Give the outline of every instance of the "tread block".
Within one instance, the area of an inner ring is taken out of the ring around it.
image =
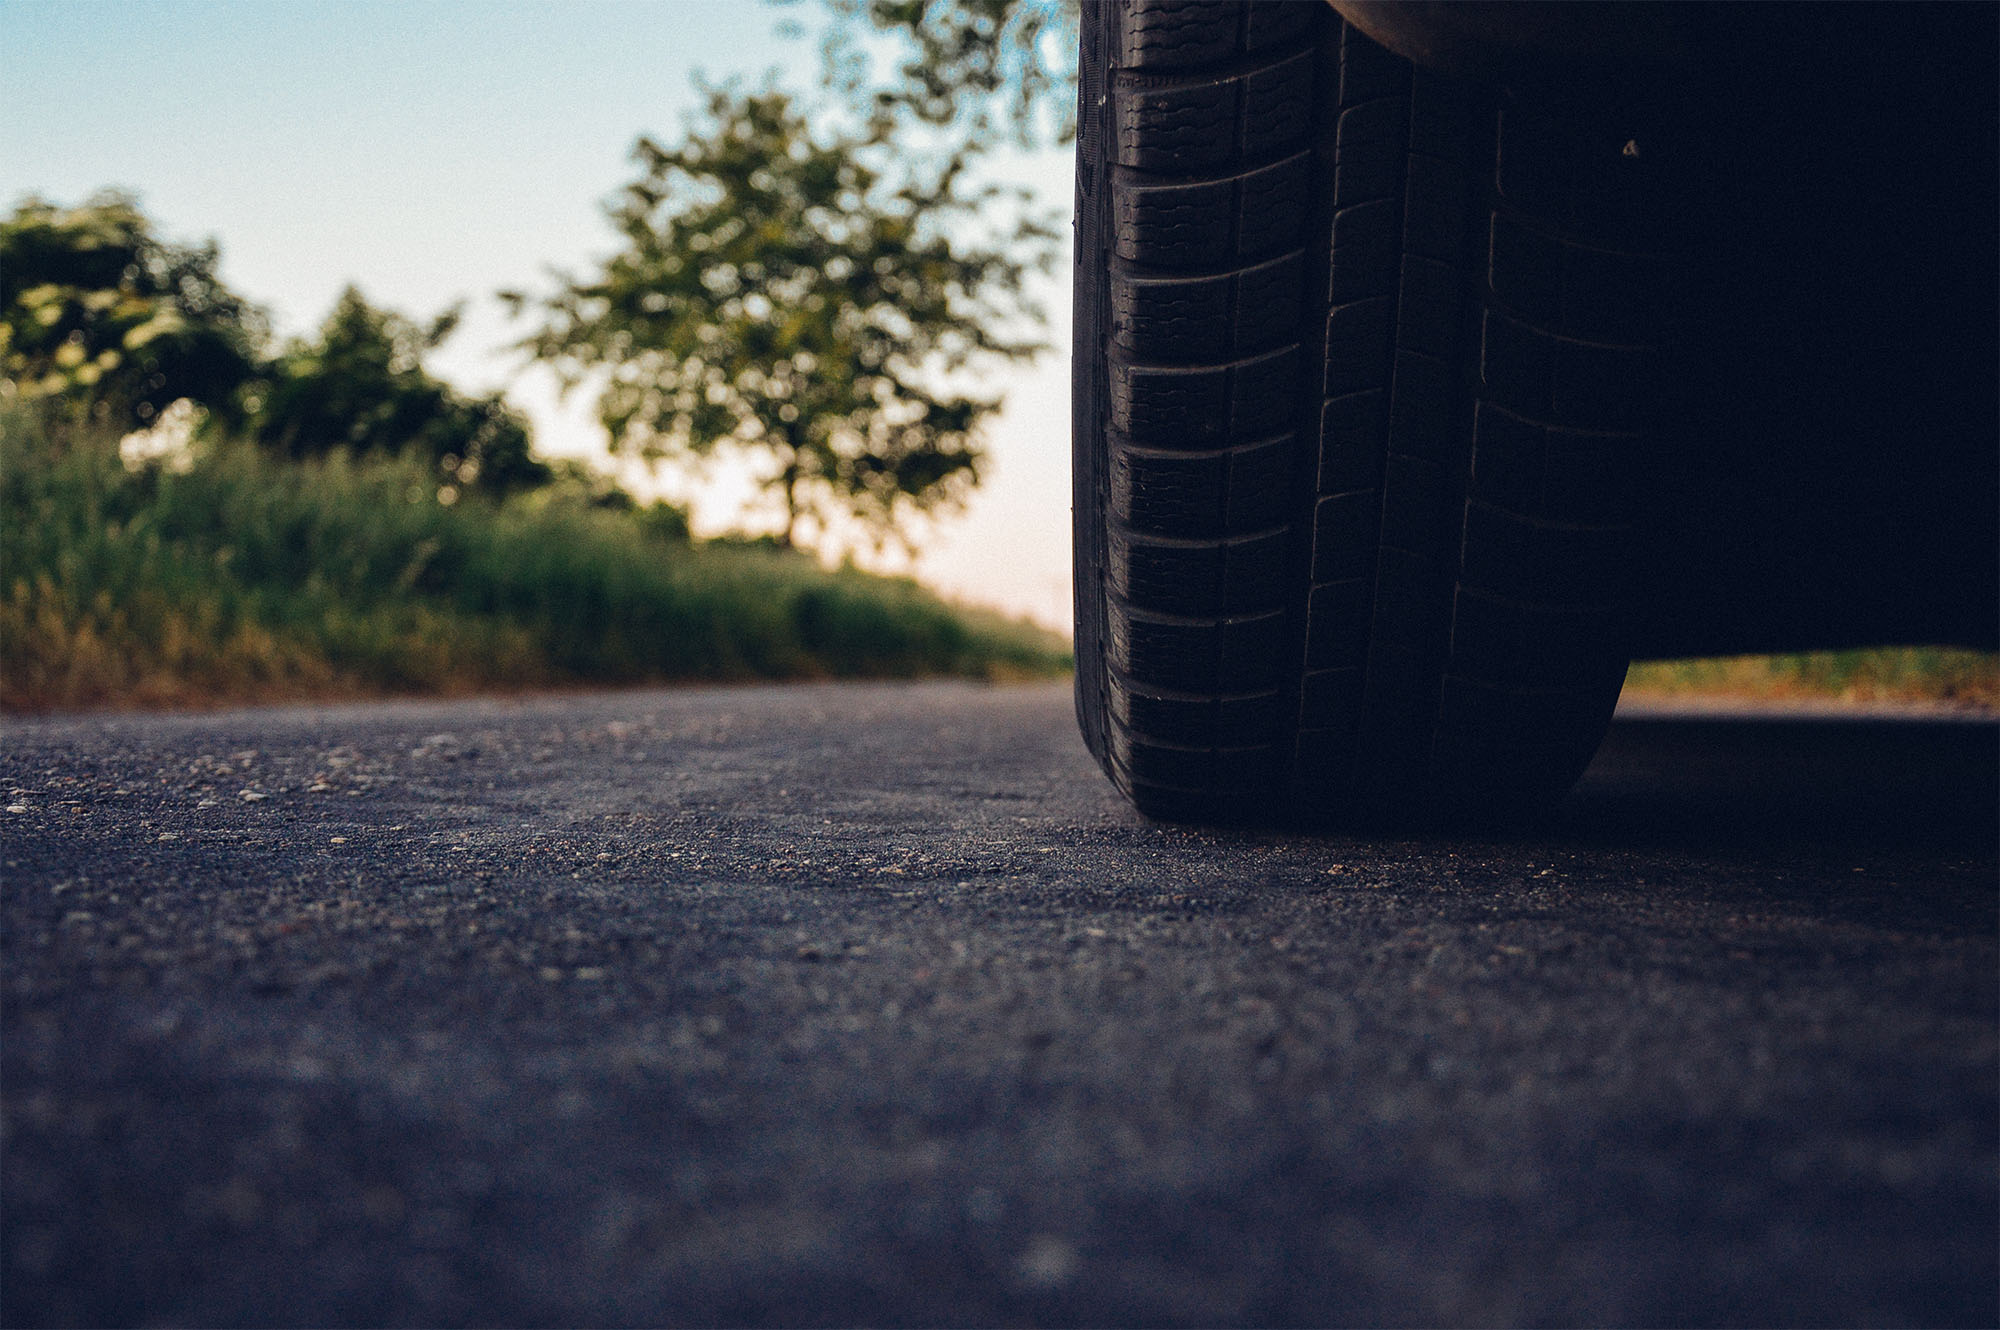
[[[1123,173],[1113,173],[1111,186],[1112,228],[1115,252],[1127,260],[1167,268],[1198,268],[1219,266],[1231,257],[1236,184],[1231,180],[1165,183],[1144,182]]]
[[[1165,181],[1125,171],[1111,173],[1113,251],[1127,260],[1167,270],[1202,271],[1267,256],[1299,245],[1310,210],[1316,158],[1309,150],[1246,172],[1209,180]]]
[[[1230,373],[1219,366],[1197,370],[1130,364],[1113,357],[1106,381],[1110,390],[1110,416],[1114,430],[1145,443],[1198,449],[1218,441],[1228,426],[1228,403],[1230,399]]]
[[[1386,98],[1350,106],[1340,112],[1336,127],[1334,207],[1338,209],[1375,200],[1400,196],[1406,152],[1407,102],[1399,98]]]
[[[1305,279],[1305,255],[1300,251],[1244,269],[1235,280],[1235,304],[1230,318],[1231,354],[1238,356],[1254,354],[1297,339],[1303,306]]]
[[[1386,295],[1337,305],[1328,312],[1326,340],[1326,366],[1322,392],[1327,399],[1386,386],[1393,333],[1393,301]]]
[[[1470,182],[1466,171],[1455,163],[1414,153],[1408,158],[1405,194],[1403,244],[1409,253],[1455,266],[1459,261],[1470,198]]]
[[[1468,492],[1473,498],[1531,516],[1552,518],[1546,495],[1547,459],[1547,429],[1490,402],[1479,402],[1475,408],[1474,447]]]
[[[1367,652],[1368,681],[1362,708],[1358,745],[1370,778],[1370,796],[1377,800],[1387,792],[1420,790],[1428,767],[1439,690],[1440,655],[1433,651],[1377,641]]]
[[[1150,278],[1115,272],[1110,277],[1111,335],[1137,355],[1206,364],[1231,357],[1233,279],[1227,275],[1198,278]]]
[[[1474,141],[1475,119],[1474,108],[1461,89],[1462,85],[1423,69],[1416,69],[1412,76],[1408,146],[1410,153],[1448,163],[1463,164],[1469,145]]]
[[[1392,288],[1399,257],[1401,222],[1400,202],[1395,199],[1378,199],[1342,208],[1334,216],[1329,277],[1329,301],[1336,305],[1367,297],[1384,295]]]
[[[1389,450],[1442,463],[1458,455],[1462,446],[1455,399],[1459,396],[1453,374],[1444,361],[1414,351],[1398,350],[1395,355],[1394,383],[1390,401]]]
[[[1108,367],[1109,413],[1112,427],[1138,442],[1159,446],[1204,447],[1218,443],[1227,430],[1230,399],[1230,375],[1227,367],[1179,368],[1129,364],[1113,356]]]
[[[1134,529],[1172,536],[1203,536],[1221,533],[1228,462],[1225,454],[1164,455],[1140,452],[1111,439],[1109,444],[1108,493],[1112,512],[1122,524]]]
[[[1237,101],[1241,79],[1219,79],[1168,84],[1146,80],[1141,76],[1120,75],[1112,90],[1116,161],[1123,166],[1164,173],[1185,174],[1216,169],[1229,164],[1236,150]]]
[[[1534,789],[1563,789],[1581,773],[1600,742],[1615,694],[1615,672],[1600,686],[1559,691],[1522,691],[1454,676],[1444,679],[1433,765],[1442,783],[1464,801],[1515,803]]]
[[[1359,664],[1365,657],[1369,634],[1372,603],[1372,579],[1354,579],[1313,586],[1309,596],[1307,644],[1307,667],[1313,669],[1350,667]]]
[[[1174,367],[1135,364],[1116,356],[1110,358],[1107,377],[1109,415],[1112,427],[1137,443],[1165,447],[1202,448],[1278,435],[1291,423],[1295,398],[1291,388],[1298,358],[1296,346],[1286,348],[1228,366]]]
[[[1224,691],[1247,692],[1276,686],[1286,671],[1289,654],[1285,614],[1280,610],[1263,615],[1225,620],[1223,625],[1221,648],[1221,680]]]
[[[1267,789],[1275,782],[1278,755],[1271,746],[1196,748],[1159,743],[1112,727],[1110,736],[1115,761],[1129,772],[1135,782],[1181,788]]]
[[[1245,160],[1255,160],[1309,141],[1312,134],[1315,81],[1317,60],[1313,51],[1305,51],[1243,77],[1243,109],[1240,120],[1241,152]]]
[[[1224,524],[1230,534],[1278,526],[1285,521],[1293,502],[1296,483],[1294,477],[1295,436],[1287,435],[1270,442],[1231,449],[1227,464],[1227,493]]]
[[[1499,118],[1496,185],[1502,200],[1574,237],[1656,238],[1671,223],[1669,210],[1661,207],[1662,189],[1657,160],[1635,141],[1636,156],[1625,153],[1626,137],[1612,125],[1600,130],[1578,130],[1539,112],[1509,106]]]
[[[1271,691],[1243,696],[1229,696],[1218,698],[1214,704],[1218,732],[1233,743],[1260,744],[1277,732],[1286,719],[1285,699],[1279,691]]]
[[[1297,340],[1303,298],[1304,254],[1296,252],[1236,272],[1197,277],[1153,276],[1120,271],[1109,275],[1112,336],[1138,358],[1201,364],[1254,355]]]
[[[1540,516],[1557,521],[1602,525],[1627,525],[1636,519],[1650,480],[1656,475],[1655,437],[1648,434],[1556,428],[1546,431],[1547,460]]]
[[[1616,655],[1614,644],[1622,640],[1620,615],[1613,609],[1534,606],[1463,586],[1456,592],[1452,634],[1454,669],[1491,684],[1537,687],[1587,686],[1601,680],[1606,659]]]
[[[1358,666],[1341,669],[1308,671],[1303,677],[1300,728],[1307,731],[1320,730],[1353,735],[1358,729],[1366,676]]]
[[[1282,530],[1246,537],[1208,542],[1163,541],[1128,532],[1108,532],[1106,574],[1112,591],[1133,607],[1165,614],[1207,617],[1250,614],[1282,607],[1286,586],[1283,576],[1287,532]]]
[[[1316,506],[1314,518],[1312,578],[1315,584],[1365,578],[1372,571],[1381,519],[1381,500],[1379,492],[1370,489],[1332,495],[1321,499]]]
[[[1238,258],[1251,259],[1296,245],[1303,237],[1310,210],[1315,174],[1321,168],[1313,152],[1301,152],[1241,176],[1238,194],[1235,250]]]
[[[1225,613],[1240,614],[1283,607],[1289,587],[1285,572],[1290,532],[1280,530],[1249,537],[1233,539],[1225,544],[1223,552],[1223,583],[1222,606]]]
[[[1323,403],[1321,418],[1321,450],[1318,485],[1320,493],[1335,493],[1374,487],[1378,482],[1387,440],[1389,393],[1381,387],[1337,396]]]
[[[1111,715],[1129,732],[1174,744],[1197,746],[1213,745],[1217,727],[1214,699],[1204,698],[1161,697],[1131,689],[1113,679],[1105,689]]]
[[[1551,400],[1554,420],[1569,425],[1607,430],[1638,429],[1657,418],[1662,390],[1660,359],[1648,348],[1604,345],[1557,339],[1552,348]]]
[[[1115,437],[1109,441],[1108,493],[1112,512],[1124,526],[1139,532],[1172,537],[1218,537],[1268,529],[1284,524],[1292,502],[1293,438],[1286,436],[1219,452],[1180,454],[1139,449]]]
[[[1461,584],[1515,599],[1553,605],[1607,605],[1621,602],[1631,590],[1630,535],[1624,528],[1551,525],[1479,502],[1466,506]]]
[[[1246,51],[1257,52],[1294,41],[1317,41],[1321,24],[1330,18],[1319,5],[1291,3],[1253,3],[1245,6],[1245,25],[1243,43]]]
[[[1186,69],[1226,60],[1236,52],[1243,7],[1232,5],[1192,5],[1172,0],[1135,0],[1123,9],[1115,64],[1122,67],[1153,70]]]
[[[1406,94],[1410,86],[1411,66],[1350,26],[1342,24],[1338,62],[1339,68],[1338,103],[1345,107],[1369,101]]]
[[[1459,276],[1455,265],[1411,254],[1405,258],[1396,324],[1397,350],[1415,352],[1442,362],[1454,362],[1458,338]]]
[[[1282,613],[1196,622],[1149,617],[1139,611],[1110,614],[1109,655],[1115,667],[1139,683],[1185,692],[1252,692],[1276,687],[1282,670],[1284,617]]]
[[[1532,749],[1545,746],[1567,748],[1575,744],[1579,713],[1588,716],[1595,708],[1589,704],[1601,694],[1598,682],[1583,688],[1521,689],[1452,674],[1444,679],[1441,712],[1447,723],[1444,728],[1479,737],[1505,750]],[[1598,734],[1594,725],[1588,727],[1593,748]]]
[[[1482,313],[1479,375],[1485,397],[1518,416],[1549,422],[1555,418],[1552,401],[1553,341],[1529,325],[1490,308]]]
[[[1278,731],[1281,715],[1281,696],[1276,690],[1248,696],[1211,698],[1156,695],[1114,680],[1106,691],[1113,715],[1133,734],[1168,743],[1200,747],[1257,745],[1269,741]]]
[[[1514,107],[1503,108],[1499,120],[1495,186],[1502,199],[1538,217],[1562,220],[1569,215],[1572,186],[1569,154],[1564,151],[1556,123],[1548,117]]]
[[[1230,370],[1230,397],[1228,433],[1232,441],[1245,441],[1281,433],[1294,423],[1297,407],[1297,380],[1299,357],[1296,345],[1239,363]]]
[[[1449,561],[1449,553],[1457,549],[1464,508],[1453,483],[1442,467],[1423,459],[1393,454],[1386,459],[1379,517],[1381,544],[1402,550],[1438,552],[1434,557]]]
[[[1107,654],[1115,669],[1140,683],[1173,690],[1212,693],[1218,691],[1218,635],[1213,624],[1164,623],[1124,613],[1114,604],[1108,617]]]
[[[1451,588],[1453,571],[1433,556],[1385,546],[1378,553],[1372,621],[1373,643],[1408,649],[1443,661],[1451,630]]]
[[[1496,300],[1523,322],[1581,339],[1626,344],[1648,344],[1659,337],[1670,279],[1668,265],[1659,256],[1613,251],[1571,243],[1525,225],[1503,210],[1492,216],[1488,252],[1488,284]]]
[[[1612,526],[1633,522],[1646,479],[1652,474],[1650,437],[1629,433],[1548,428],[1523,419],[1492,403],[1479,403],[1475,420],[1475,443],[1470,491],[1475,498],[1529,518],[1572,524]]]
[[[1211,616],[1227,612],[1222,600],[1225,554],[1220,544],[1160,544],[1114,530],[1107,533],[1105,576],[1112,591],[1131,606],[1164,613]]]

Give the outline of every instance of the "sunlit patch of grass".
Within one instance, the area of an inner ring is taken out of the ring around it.
[[[1634,665],[1625,684],[1628,695],[1709,695],[1761,700],[1819,700],[1853,702],[1932,702],[1985,710],[2000,709],[2000,654],[1945,647],[1899,647],[1640,663]]]
[[[1038,628],[951,606],[912,581],[820,567],[806,556],[753,546],[691,543],[642,513],[594,507],[574,493],[551,489],[500,503],[472,497],[439,503],[434,476],[397,462],[284,464],[242,446],[215,445],[189,470],[122,465],[115,440],[52,427],[31,412],[0,413],[0,706],[13,711],[96,706],[171,706],[240,701],[686,680],[956,676],[1015,678],[1060,673],[1071,664],[1064,643]]]

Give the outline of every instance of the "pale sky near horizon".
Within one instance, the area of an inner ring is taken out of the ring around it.
[[[798,93],[816,92],[817,54],[813,40],[777,36],[780,23],[816,19],[813,3],[779,8],[750,0],[601,0],[563,5],[512,0],[290,0],[129,0],[126,4],[0,0],[0,78],[9,91],[0,136],[0,207],[33,193],[69,205],[106,186],[131,189],[168,239],[218,241],[225,281],[270,311],[280,335],[309,332],[351,281],[373,301],[422,319],[464,297],[468,319],[432,367],[468,390],[503,388],[534,419],[538,447],[548,454],[605,457],[605,439],[581,396],[559,403],[548,378],[500,350],[524,330],[507,323],[494,292],[542,285],[545,267],[583,269],[613,246],[599,204],[635,174],[626,154],[640,132],[675,140],[696,100],[692,76],[761,78],[769,71]],[[947,593],[1069,630],[1067,253],[1042,293],[1054,353],[992,376],[1008,405],[988,433],[989,474],[964,514],[946,521],[928,541],[915,573]],[[1048,207],[1068,207],[1069,152],[998,155],[1009,178],[1034,185]],[[749,489],[724,477],[696,501],[697,527],[715,530],[738,521]]]

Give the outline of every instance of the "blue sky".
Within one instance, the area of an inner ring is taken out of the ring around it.
[[[66,204],[108,185],[133,189],[169,238],[218,240],[227,281],[271,310],[281,333],[309,330],[350,280],[376,301],[421,317],[468,297],[471,315],[436,367],[468,388],[504,387],[533,416],[546,451],[595,454],[603,443],[583,400],[559,404],[545,379],[498,352],[512,336],[491,293],[536,284],[544,266],[581,267],[610,242],[598,204],[633,174],[626,155],[639,132],[673,139],[694,102],[692,77],[776,76],[800,92],[813,90],[818,63],[813,41],[775,35],[781,22],[817,20],[813,4],[779,7],[739,0],[591,0],[565,4],[491,0],[0,0],[0,74],[8,104],[0,134],[0,204],[33,192]],[[996,379],[1010,405],[989,438],[994,466],[972,509],[933,539],[916,572],[950,592],[1067,626],[1067,367],[1060,355]],[[1066,203],[1067,155],[1007,155],[1005,170]],[[720,475],[700,501],[697,516],[710,528],[737,520],[749,492],[741,478]],[[1066,337],[1066,292],[1053,283],[1047,293],[1057,343]]]

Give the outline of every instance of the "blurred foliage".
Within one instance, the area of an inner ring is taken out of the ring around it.
[[[171,452],[206,424],[237,432],[294,459],[335,452],[422,457],[450,488],[504,493],[546,483],[551,472],[532,456],[529,423],[497,394],[477,399],[462,395],[424,370],[423,357],[457,326],[455,308],[422,327],[398,314],[372,306],[350,286],[315,337],[295,340],[271,357],[265,314],[229,290],[217,274],[218,249],[212,241],[196,248],[162,241],[131,195],[108,190],[69,210],[30,197],[0,224],[0,400],[36,403],[76,422],[162,435],[157,445]]]
[[[16,710],[107,705],[159,705],[551,685],[679,680],[961,674],[985,678],[1050,673],[1067,667],[1061,643],[1038,629],[956,609],[909,581],[824,569],[796,552],[689,543],[683,513],[610,500],[587,479],[560,473],[546,486],[500,499],[474,493],[444,505],[433,468],[416,458],[330,456],[294,463],[229,438],[218,439],[189,470],[121,463],[116,430],[18,406],[0,411],[0,707]]]
[[[909,117],[927,125],[951,127],[968,144],[987,145],[1003,139],[1028,148],[1044,142],[1066,143],[1074,140],[1079,0],[825,0],[834,17],[824,48],[829,84],[882,119]],[[878,80],[866,38],[887,38],[894,49],[894,76]]]
[[[1707,695],[1762,700],[1806,699],[1857,702],[1929,701],[2000,710],[2000,654],[1951,647],[1888,647],[1824,651],[1771,656],[1747,656],[1634,663],[1625,688],[1633,695]]]
[[[758,458],[782,511],[784,546],[852,517],[877,535],[910,542],[912,519],[957,504],[979,477],[979,428],[1000,402],[955,390],[963,374],[1043,349],[1008,332],[1039,316],[1024,292],[1026,274],[1047,264],[1055,230],[1004,206],[1020,192],[969,185],[963,153],[927,166],[900,159],[883,132],[816,128],[781,90],[749,94],[710,88],[707,108],[678,147],[642,138],[633,151],[642,172],[608,210],[622,247],[590,277],[561,276],[553,295],[502,295],[542,324],[520,346],[551,365],[567,388],[590,384],[615,447],[645,457],[699,458],[723,449]],[[999,235],[976,236],[1004,216]]]
[[[425,371],[422,357],[446,338],[457,324],[459,310],[450,310],[423,329],[398,314],[369,305],[357,288],[347,287],[316,337],[293,342],[265,369],[262,382],[247,396],[250,436],[278,453],[294,458],[317,457],[343,448],[357,455],[375,453],[422,458],[434,463],[446,484],[499,494],[547,483],[551,470],[532,456],[529,423],[498,394],[469,399]]]
[[[161,241],[131,195],[107,190],[68,210],[31,196],[0,224],[0,396],[57,401],[72,413],[126,430],[147,427],[170,403],[184,398],[226,419],[235,418],[239,389],[255,374],[266,331],[263,313],[229,290],[216,273],[218,251],[213,242],[195,248]]]

